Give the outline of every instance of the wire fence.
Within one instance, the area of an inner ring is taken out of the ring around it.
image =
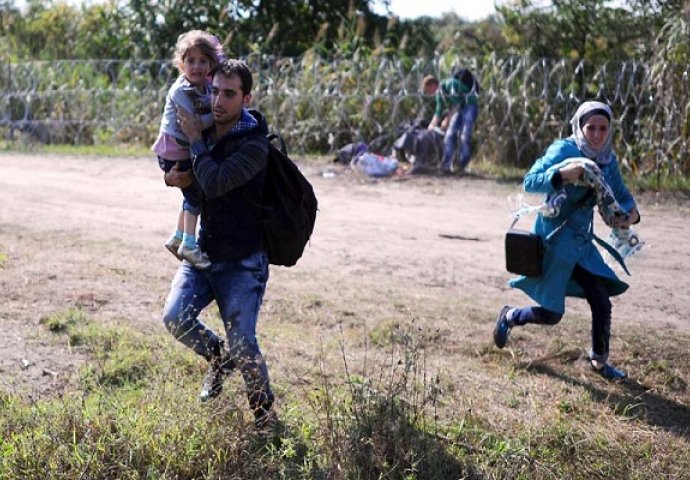
[[[404,124],[415,118],[431,118],[434,100],[421,94],[420,85],[424,75],[448,76],[454,64],[470,67],[480,81],[480,113],[475,134],[475,154],[503,163],[527,167],[554,138],[569,135],[569,120],[580,102],[595,99],[610,103],[616,117],[614,146],[623,164],[635,174],[644,175],[661,170],[674,174],[690,172],[688,148],[690,133],[690,85],[687,66],[629,61],[593,66],[581,61],[533,59],[521,57],[402,59],[390,58],[326,59],[308,54],[296,59],[256,55],[245,58],[256,75],[252,105],[266,113],[272,129],[284,135],[294,153],[328,152],[353,141],[378,142],[382,149],[390,146]],[[8,143],[25,142],[85,144],[104,143],[152,143],[156,136],[166,92],[178,73],[166,60],[85,60],[40,62],[0,63],[0,133]]]

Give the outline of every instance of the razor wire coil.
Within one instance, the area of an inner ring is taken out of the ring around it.
[[[348,58],[328,59],[308,54],[296,59],[255,54],[245,58],[255,75],[254,106],[265,113],[273,129],[284,135],[294,153],[333,151],[348,142],[384,139],[381,145],[390,145],[404,124],[417,117],[431,118],[434,100],[423,95],[419,87],[424,76],[432,74],[443,80],[457,63],[470,67],[480,82],[479,102],[480,110],[475,136],[475,155],[485,155],[520,166],[529,165],[553,139],[569,135],[569,120],[581,101],[595,99],[611,104],[615,115],[615,148],[624,165],[641,175],[662,167],[671,172],[690,172],[688,149],[690,130],[690,88],[688,67],[665,63],[647,64],[638,61],[610,62],[594,66],[583,61],[539,59],[522,57],[456,58]],[[93,143],[107,141],[151,144],[156,136],[167,89],[178,73],[169,60],[65,60],[0,63],[0,132],[8,142],[31,140],[47,143]]]

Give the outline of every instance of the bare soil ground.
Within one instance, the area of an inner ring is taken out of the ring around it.
[[[565,319],[554,328],[529,327],[513,333],[508,349],[499,352],[491,342],[495,316],[503,304],[528,304],[530,299],[506,286],[509,275],[504,269],[503,236],[509,222],[508,196],[520,193],[519,183],[502,183],[473,174],[465,177],[395,177],[373,181],[325,159],[311,160],[302,165],[314,185],[321,203],[315,233],[303,259],[294,269],[273,268],[259,325],[262,344],[276,382],[285,386],[308,382],[323,360],[338,364],[342,344],[353,362],[361,362],[368,342],[401,326],[417,328],[429,352],[427,367],[441,374],[451,408],[459,411],[475,408],[497,408],[497,420],[526,412],[503,408],[508,400],[489,405],[497,397],[528,403],[533,416],[539,405],[586,389],[605,405],[646,405],[645,418],[650,425],[686,436],[690,425],[688,374],[690,335],[690,244],[687,240],[688,202],[647,195],[638,197],[643,220],[637,229],[648,245],[644,254],[631,262],[630,292],[614,299],[612,360],[630,372],[630,382],[612,385],[592,375],[581,360],[589,347],[589,317],[586,302],[568,298]],[[57,393],[67,384],[71,374],[86,358],[38,324],[42,317],[77,306],[102,324],[121,324],[157,335],[168,335],[161,321],[162,306],[178,262],[162,246],[174,225],[181,198],[178,190],[166,188],[153,158],[98,158],[4,153],[0,155],[0,255],[0,361],[0,388],[40,397]],[[667,388],[649,388],[649,361],[679,366]],[[538,400],[524,398],[526,389],[536,392]],[[609,231],[598,223],[598,233],[604,237]]]

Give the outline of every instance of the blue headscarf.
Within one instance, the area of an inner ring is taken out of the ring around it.
[[[595,101],[588,101],[581,104],[571,119],[571,124],[573,133],[571,137],[585,156],[594,160],[599,164],[604,165],[610,163],[612,156],[612,140],[613,130],[611,124],[612,112],[609,106],[601,102]],[[600,149],[596,150],[592,147],[586,138],[582,129],[582,126],[588,118],[599,113],[609,119],[609,128],[606,140]]]

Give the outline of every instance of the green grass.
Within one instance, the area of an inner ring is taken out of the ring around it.
[[[657,174],[653,173],[643,176],[634,175],[628,172],[624,174],[626,184],[632,192],[660,192],[690,194],[690,176],[685,176],[680,174],[672,175],[661,171]],[[486,159],[473,159],[470,165],[470,170],[475,174],[484,177],[506,182],[511,182],[521,184],[527,169],[504,164]]]
[[[652,174],[642,177],[636,177],[631,175],[626,177],[626,181],[631,188],[636,191],[640,191],[665,192],[690,193],[690,177],[679,175],[670,175],[666,173]]]
[[[218,478],[355,479],[390,479],[513,478],[517,479],[678,478],[690,465],[690,454],[680,439],[667,438],[660,444],[635,422],[636,411],[626,412],[625,402],[615,403],[618,413],[602,410],[602,392],[589,388],[578,389],[578,380],[564,386],[570,394],[551,401],[521,387],[499,398],[517,417],[510,421],[494,416],[489,409],[473,409],[471,405],[445,405],[443,373],[435,376],[424,372],[426,333],[410,325],[390,326],[369,335],[383,345],[378,358],[369,360],[370,369],[353,373],[353,366],[343,361],[339,371],[322,369],[310,385],[275,385],[281,399],[281,422],[267,437],[254,432],[239,378],[229,380],[221,397],[208,405],[197,403],[196,393],[204,368],[197,358],[167,335],[147,335],[125,327],[104,328],[91,321],[85,312],[74,308],[43,317],[40,324],[58,340],[85,351],[91,359],[82,366],[64,395],[38,401],[0,389],[0,477],[7,480],[84,478],[95,479],[214,479]],[[637,354],[631,358],[645,364],[641,380],[652,388],[686,388],[680,384],[668,385],[669,377],[682,377],[669,361],[645,362]],[[537,365],[506,365],[505,360],[488,358],[484,361],[512,371],[524,369],[512,382],[537,379],[547,371]],[[628,339],[632,352],[669,342],[665,336],[645,338],[634,332]],[[555,345],[550,353],[554,363],[572,361],[568,343]],[[520,413],[533,408],[538,418],[520,419]],[[479,398],[483,393],[459,388],[460,393]],[[622,426],[619,415],[632,423]]]
[[[472,173],[485,177],[495,179],[506,182],[510,182],[521,183],[526,172],[525,168],[493,162],[487,159],[473,159],[470,164],[469,168]]]
[[[17,143],[11,144],[0,142],[0,151],[11,152],[38,153],[83,156],[116,157],[132,157],[149,156],[154,155],[150,148],[146,146],[133,144],[129,145],[105,144],[93,145],[75,145],[57,144],[53,145],[31,144],[23,144]]]

